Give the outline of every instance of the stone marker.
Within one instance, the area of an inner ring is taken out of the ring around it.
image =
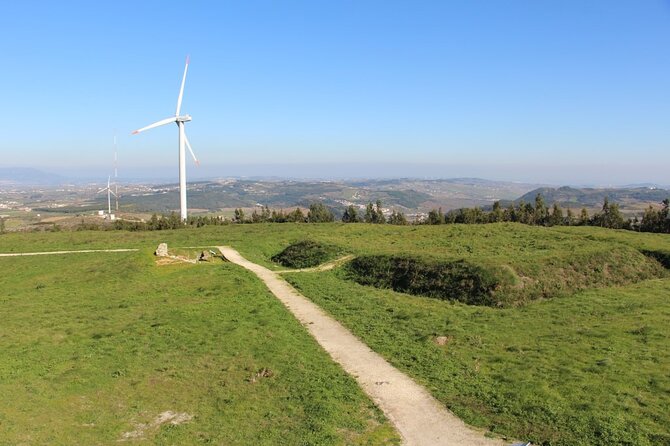
[[[434,339],[434,343],[440,346],[443,346],[447,344],[452,340],[452,336],[439,336],[435,338]]]
[[[203,250],[205,251],[202,251],[198,258],[198,261],[209,261],[211,257],[211,254],[207,251]]]
[[[155,252],[155,255],[161,257],[167,257],[168,255],[168,248],[166,243],[160,243],[157,248]]]

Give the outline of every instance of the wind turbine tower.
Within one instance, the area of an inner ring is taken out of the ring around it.
[[[111,218],[112,213],[111,212],[111,195],[114,195],[116,198],[116,195],[111,189],[110,183],[111,179],[108,175],[108,180],[107,187],[104,188],[98,191],[98,193],[101,193],[105,191],[107,192],[108,204],[108,214]]]
[[[187,204],[186,181],[185,151],[185,147],[188,148],[196,164],[200,165],[192,149],[184,130],[184,124],[192,120],[191,116],[187,114],[180,115],[182,101],[186,76],[189,64],[189,57],[187,56],[182,80],[178,98],[175,116],[161,120],[132,132],[133,135],[150,129],[171,123],[176,123],[178,127],[179,147],[179,177],[180,199],[180,214],[183,221],[187,220]]]
[[[115,192],[114,194],[115,198],[115,207],[117,214],[119,209],[118,192],[118,158],[117,141],[117,137],[115,133],[114,138],[114,162]]]

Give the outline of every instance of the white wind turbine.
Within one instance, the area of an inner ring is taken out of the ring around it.
[[[117,214],[119,209],[118,194],[118,156],[117,141],[117,137],[115,133],[114,138],[114,161],[115,191],[114,195],[115,197],[115,207]]]
[[[188,148],[196,164],[199,165],[199,162],[196,157],[186,136],[184,129],[184,123],[192,120],[190,115],[180,115],[180,111],[182,100],[186,76],[189,63],[189,57],[187,57],[180,90],[177,103],[176,112],[174,117],[167,118],[131,132],[134,134],[170,123],[176,123],[179,130],[179,171],[180,193],[180,212],[182,220],[187,220],[186,176],[185,159],[185,146]]]
[[[108,205],[108,215],[112,216],[111,215],[111,195],[117,196],[111,189],[110,184],[111,178],[112,177],[108,176],[108,182],[106,187],[98,191],[97,193],[101,193],[105,191],[107,191]]]

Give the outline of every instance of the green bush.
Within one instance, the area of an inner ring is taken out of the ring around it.
[[[620,286],[652,278],[664,277],[667,273],[659,263],[667,267],[670,263],[670,253],[655,251],[645,251],[644,255],[634,248],[617,246],[606,250],[598,250],[547,257],[526,265],[518,265],[515,269],[508,265],[477,264],[466,260],[450,260],[437,261],[402,255],[366,255],[358,257],[347,264],[346,273],[348,277],[363,285],[392,289],[399,292],[461,302],[472,305],[499,306],[513,306],[523,304],[536,299],[560,297],[581,290],[598,287]]]
[[[340,251],[336,246],[316,242],[311,240],[303,240],[291,244],[282,251],[271,258],[272,261],[280,264],[283,266],[291,268],[304,268],[313,267],[323,263],[335,257]]]
[[[463,260],[444,262],[430,261],[408,256],[386,255],[367,255],[355,258],[347,264],[346,270],[349,277],[363,285],[370,285],[380,288],[389,288],[400,292],[431,297],[444,300],[454,300],[469,304],[493,306],[500,304],[495,295],[496,290],[501,287],[504,280],[492,271]]]

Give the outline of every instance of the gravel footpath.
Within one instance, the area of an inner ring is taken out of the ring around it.
[[[405,445],[424,445],[428,446],[447,445],[500,446],[506,444],[502,440],[486,438],[483,432],[468,426],[442,405],[423,388],[402,372],[396,369],[310,300],[301,295],[275,272],[247,260],[232,248],[223,246],[218,248],[226,259],[255,273],[266,285],[269,289],[292,313],[308,330],[316,340],[343,369],[355,379],[367,395],[374,401],[396,428],[402,437]]]

